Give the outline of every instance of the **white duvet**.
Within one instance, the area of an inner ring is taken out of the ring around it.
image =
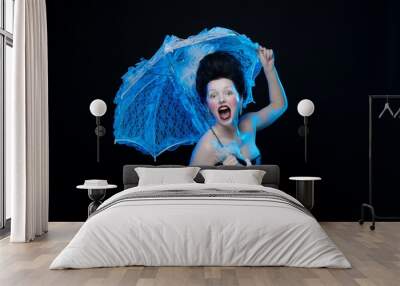
[[[119,202],[96,214],[87,220],[72,240],[50,265],[50,269],[106,267],[134,265],[157,266],[245,266],[281,266],[349,268],[351,265],[313,217],[288,204],[254,198],[187,198],[182,199],[172,198],[156,198],[145,200]],[[294,198],[276,189],[251,185],[225,184],[181,184],[173,185],[137,187],[128,189],[113,196],[103,203],[101,207],[131,192],[177,190],[203,190],[209,188],[220,190],[261,190],[283,196],[298,203]]]

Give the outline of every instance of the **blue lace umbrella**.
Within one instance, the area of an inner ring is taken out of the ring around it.
[[[173,150],[182,145],[196,143],[215,121],[199,98],[195,88],[196,73],[200,60],[205,56],[216,51],[223,51],[231,53],[242,63],[247,88],[243,103],[244,107],[253,100],[251,89],[261,68],[257,53],[258,44],[254,43],[247,37],[225,28],[216,27],[185,39],[181,39],[175,36],[166,36],[162,46],[151,59],[141,61],[133,67],[129,68],[127,73],[122,77],[123,81],[114,101],[117,106],[115,111],[114,128],[115,142],[133,147],[146,154],[156,157],[166,150]]]

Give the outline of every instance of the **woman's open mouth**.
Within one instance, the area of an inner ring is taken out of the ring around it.
[[[231,110],[228,106],[224,105],[223,105],[218,108],[218,113],[221,120],[229,120],[231,117]]]

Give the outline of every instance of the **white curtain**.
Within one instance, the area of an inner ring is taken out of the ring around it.
[[[45,0],[15,0],[14,35],[14,53],[13,92],[6,100],[6,187],[11,188],[11,231],[10,242],[28,242],[48,231],[48,155],[49,151],[48,144],[48,92],[47,25]]]

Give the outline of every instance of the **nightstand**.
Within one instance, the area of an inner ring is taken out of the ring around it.
[[[297,177],[289,177],[289,181],[290,180],[296,181],[296,199],[298,199],[306,208],[310,210],[313,208],[314,204],[314,182],[322,179],[319,177],[299,176]]]
[[[84,185],[80,185],[75,188],[80,189],[86,189],[88,192],[88,197],[93,201],[89,204],[88,209],[88,217],[100,206],[106,194],[106,190],[109,189],[117,188],[117,185],[114,185],[108,184],[106,180],[85,180],[85,181]]]

